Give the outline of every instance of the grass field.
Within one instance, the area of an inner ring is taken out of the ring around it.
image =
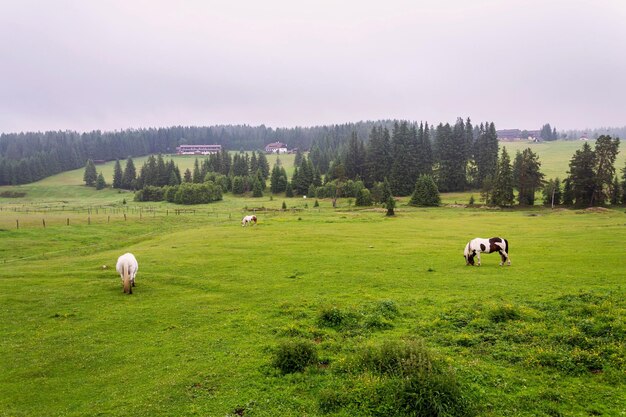
[[[444,207],[428,209],[410,208],[400,200],[395,218],[385,218],[382,208],[356,209],[341,200],[336,210],[324,199],[318,209],[305,199],[232,197],[176,215],[174,204],[134,204],[132,194],[81,187],[82,171],[60,175],[19,189],[28,190],[25,198],[0,200],[0,416],[387,416],[400,415],[555,416],[626,415],[626,292],[624,246],[626,227],[625,209],[555,210],[497,210]],[[511,267],[498,267],[498,255],[484,255],[482,267],[467,267],[461,254],[466,241],[476,236],[504,236],[510,241]],[[124,295],[113,264],[126,250],[135,253],[140,265],[134,295]],[[256,209],[259,225],[241,228],[241,216]],[[289,210],[278,210],[284,200]]]

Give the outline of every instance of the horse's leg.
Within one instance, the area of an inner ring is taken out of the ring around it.
[[[480,266],[481,265],[481,261],[480,252],[477,251],[476,255],[477,257],[477,266]]]
[[[509,267],[511,264],[511,262],[507,252],[503,250],[501,252],[502,260],[501,266],[502,265],[503,265],[506,260],[507,263]]]

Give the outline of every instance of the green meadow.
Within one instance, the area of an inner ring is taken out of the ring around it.
[[[209,205],[182,207],[163,203],[137,204],[130,193],[82,187],[82,169],[20,187],[2,187],[27,193],[21,198],[0,200],[0,416],[486,416],[617,416],[626,414],[626,292],[624,246],[626,239],[625,209],[489,209],[448,206],[424,209],[408,207],[405,199],[399,201],[395,217],[386,217],[384,208],[356,208],[346,199],[333,208],[331,202],[279,196],[256,198],[225,196],[223,201]],[[501,235],[509,240],[512,266],[500,268],[498,255],[483,255],[481,267],[467,267],[461,253],[468,239]],[[126,252],[133,252],[140,263],[133,295],[125,295],[115,268],[117,257]],[[260,221],[253,227],[241,227],[241,217],[254,211]],[[444,202],[467,201],[467,194],[443,195]]]

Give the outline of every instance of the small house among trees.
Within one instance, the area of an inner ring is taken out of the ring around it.
[[[265,152],[269,154],[276,154],[287,153],[288,151],[287,145],[283,143],[279,142],[275,142],[273,143],[267,144],[265,147]]]

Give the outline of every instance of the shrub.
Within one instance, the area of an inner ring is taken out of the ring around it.
[[[370,191],[366,188],[362,188],[357,192],[355,205],[358,206],[371,206],[372,204],[372,200]]]
[[[277,349],[273,361],[273,365],[277,368],[284,374],[299,372],[302,372],[306,367],[315,363],[318,361],[318,356],[314,345],[310,342],[306,341],[297,340],[282,343]]]
[[[319,321],[320,325],[333,328],[336,328],[342,325],[346,317],[346,314],[336,307],[333,307],[326,309],[321,312],[319,317]]]
[[[495,323],[499,323],[517,319],[521,318],[521,315],[516,307],[509,304],[498,306],[492,309],[488,312],[488,316],[491,321]]]
[[[470,398],[464,393],[463,388],[457,381],[453,372],[436,360],[421,340],[387,342],[379,346],[369,346],[360,352],[356,369],[375,374],[382,378],[382,383],[372,388],[373,392],[368,396],[360,395],[359,407],[370,410],[384,408],[386,415],[433,416],[467,416],[473,414]]]

